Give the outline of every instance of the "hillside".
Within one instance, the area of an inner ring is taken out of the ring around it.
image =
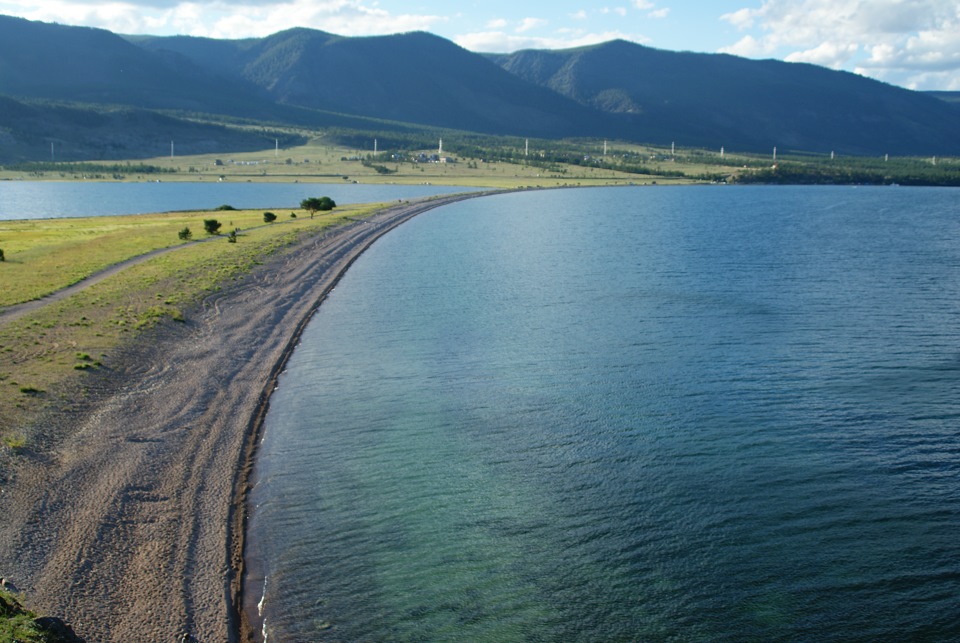
[[[647,131],[652,142],[754,150],[773,148],[852,154],[914,154],[955,152],[960,142],[960,123],[951,107],[930,96],[886,84],[857,75],[809,65],[768,60],[756,61],[728,55],[662,51],[623,41],[612,41],[601,45],[561,51],[531,50],[489,57],[515,75],[607,113],[619,114],[626,128],[638,135]]]
[[[612,126],[604,130],[591,110],[546,89],[530,84],[485,59],[435,35],[419,32],[379,37],[347,38],[307,29],[293,29],[258,40],[220,41],[192,38],[156,38],[137,41],[146,49],[157,52],[167,52],[189,58],[192,63],[248,83],[281,104],[433,126],[487,133],[555,137],[578,135],[613,135]]]
[[[960,122],[951,96],[909,91],[852,74],[804,64],[749,60],[732,56],[658,50],[622,41],[569,50],[531,50],[501,55],[472,53],[440,37],[421,32],[371,37],[344,37],[310,29],[292,29],[263,38],[226,40],[186,37],[119,36],[108,31],[34,22],[0,15],[0,92],[13,99],[0,114],[0,136],[14,137],[35,154],[35,141],[62,138],[65,147],[101,159],[104,145],[123,157],[157,155],[149,136],[170,140],[164,130],[173,118],[186,127],[187,119],[295,127],[314,130],[334,127],[387,134],[436,128],[485,134],[545,138],[600,137],[631,142],[767,153],[771,150],[866,155],[954,155],[960,153]],[[52,110],[48,102],[85,104],[78,112],[57,111],[48,124],[44,115],[15,119],[17,110]],[[118,106],[128,110],[163,111],[163,117],[119,118]],[[83,124],[96,111],[103,112],[108,123]],[[10,156],[19,144],[0,150],[0,161]],[[238,140],[225,137],[217,144],[232,145]],[[112,137],[120,143],[91,144]]]
[[[0,163],[9,164],[27,161],[44,161],[113,160],[164,156],[170,153],[171,141],[175,141],[175,153],[181,155],[264,149],[270,147],[278,136],[286,145],[300,142],[302,138],[272,131],[259,132],[196,122],[161,114],[154,111],[127,107],[107,108],[82,107],[44,102],[24,102],[0,96]]]

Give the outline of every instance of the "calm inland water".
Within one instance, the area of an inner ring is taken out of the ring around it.
[[[250,536],[249,609],[262,612],[269,641],[527,641],[960,640],[960,195],[960,190],[832,187],[642,187],[517,193],[473,200],[426,213],[384,237],[357,261],[311,322],[273,397],[258,460]]]

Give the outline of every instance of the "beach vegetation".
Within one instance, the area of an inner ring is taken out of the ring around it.
[[[178,233],[178,238],[181,240],[190,240],[192,237],[192,232],[188,226],[183,227]]]
[[[10,433],[3,436],[3,444],[10,450],[17,451],[25,447],[27,442],[25,435],[18,432],[16,433]]]
[[[68,643],[80,640],[72,630],[59,619],[39,616],[22,605],[20,596],[4,588],[0,588],[0,643]]]
[[[203,224],[205,232],[209,235],[213,235],[217,234],[222,225],[222,223],[216,219],[204,219]]]
[[[149,341],[144,334],[159,325],[186,322],[192,308],[217,291],[265,263],[270,256],[284,252],[302,238],[318,234],[349,219],[366,217],[384,204],[349,205],[312,220],[302,217],[282,226],[255,226],[262,218],[263,210],[241,210],[230,215],[236,224],[246,227],[245,243],[228,246],[217,243],[177,244],[170,233],[188,221],[199,224],[205,213],[198,212],[77,219],[53,219],[0,222],[0,232],[11,244],[28,249],[33,261],[45,267],[42,275],[22,269],[19,261],[8,265],[18,275],[0,288],[0,305],[13,305],[52,293],[97,271],[155,248],[171,247],[169,252],[153,256],[70,296],[0,324],[0,437],[13,427],[30,427],[53,401],[62,396],[83,399],[90,372],[101,367],[109,369],[118,347],[132,342]],[[78,266],[62,264],[76,257]]]
[[[277,214],[268,211],[263,213],[263,221],[266,223],[273,223],[277,218]]]

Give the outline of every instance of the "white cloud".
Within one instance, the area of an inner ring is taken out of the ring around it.
[[[790,62],[804,62],[837,69],[841,69],[858,53],[859,47],[855,44],[840,45],[826,42],[812,49],[792,53],[785,58]]]
[[[529,17],[522,20],[515,30],[518,33],[523,33],[543,26],[547,24],[546,20],[538,18]]]
[[[627,15],[627,9],[623,7],[614,7],[612,8],[608,7],[604,7],[599,10],[601,14],[605,15],[614,14],[624,17]]]
[[[633,0],[633,6],[638,10],[647,12],[646,17],[654,19],[660,19],[664,18],[669,14],[670,10],[669,8],[657,8],[655,3],[649,0]]]
[[[834,68],[854,69],[859,73],[907,86],[932,87],[933,79],[960,78],[960,4],[955,0],[764,0],[759,8],[743,8],[725,15],[721,18],[746,34],[738,41],[720,51],[752,57],[774,56],[793,61],[811,62]]]
[[[584,10],[580,10],[570,15],[571,18],[575,20],[587,20],[587,12]]]
[[[345,35],[367,35],[431,29],[446,20],[442,15],[392,14],[362,0],[203,0],[188,2],[177,0],[81,0],[77,2],[66,0],[46,0],[40,5],[36,1],[0,0],[0,12],[36,20],[66,24],[101,27],[118,33],[183,34],[224,38],[263,36],[294,27],[308,27]]]
[[[505,28],[508,24],[508,20],[500,18],[491,20],[487,24],[487,28],[496,30]]]
[[[565,30],[557,37],[518,36],[497,31],[478,32],[460,35],[453,38],[455,43],[471,51],[504,53],[525,49],[565,49],[591,45],[618,39],[628,40],[642,44],[649,42],[649,39],[616,31],[584,33],[580,32],[574,33]]]

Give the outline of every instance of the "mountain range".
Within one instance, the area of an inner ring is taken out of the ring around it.
[[[948,155],[960,153],[960,105],[953,96],[915,92],[856,75],[806,64],[750,60],[729,55],[663,51],[619,40],[577,49],[520,51],[512,54],[477,54],[435,35],[419,32],[373,37],[344,37],[301,27],[262,38],[227,40],[179,36],[123,36],[105,30],[36,22],[0,15],[0,131],[0,160],[36,155],[37,141],[58,139],[79,156],[124,158],[146,153],[144,137],[116,134],[114,144],[96,149],[71,141],[92,137],[85,124],[97,113],[111,121],[97,125],[110,131],[127,121],[152,129],[150,136],[167,140],[170,127],[187,134],[189,140],[209,147],[223,136],[224,145],[264,144],[225,135],[217,120],[310,128],[336,127],[375,131],[433,128],[488,134],[546,138],[601,137],[634,142],[747,151],[783,150],[868,155]]]

